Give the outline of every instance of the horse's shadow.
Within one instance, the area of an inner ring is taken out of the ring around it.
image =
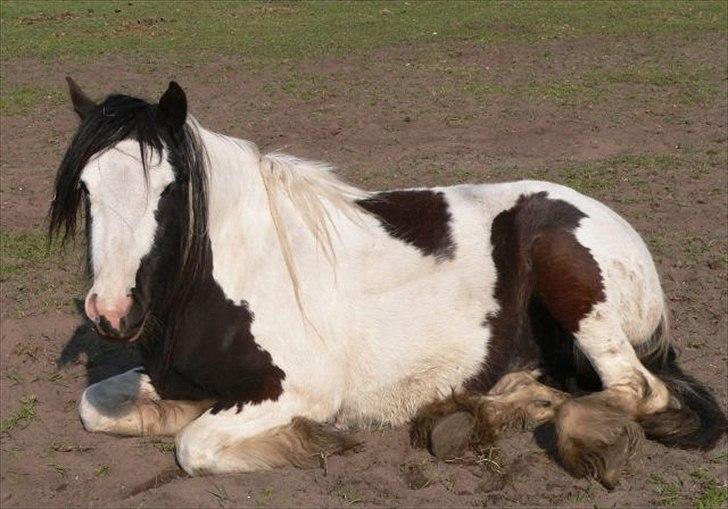
[[[116,343],[100,338],[95,332],[91,324],[86,317],[83,308],[83,302],[79,299],[74,299],[76,310],[83,321],[76,329],[64,346],[56,362],[58,367],[65,367],[78,363],[82,363],[85,356],[86,380],[86,385],[92,384],[142,365],[141,356],[134,344]]]

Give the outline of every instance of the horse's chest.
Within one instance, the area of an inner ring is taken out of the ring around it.
[[[274,364],[270,354],[258,346],[251,332],[251,327],[254,317],[245,300],[238,305],[227,299],[218,285],[211,279],[194,296],[181,316],[170,364],[169,375],[164,382],[166,396],[178,399],[194,399],[207,398],[217,400],[216,409],[226,408],[278,398],[282,391],[281,383],[286,374]]]

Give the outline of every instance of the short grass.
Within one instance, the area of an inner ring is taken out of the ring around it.
[[[657,496],[656,502],[661,506],[666,507],[677,507],[681,499],[681,492],[683,484],[679,479],[673,482],[668,482],[658,475],[654,475],[649,479]]]
[[[38,401],[34,395],[30,395],[20,400],[20,408],[8,417],[0,421],[0,433],[4,433],[9,432],[15,429],[22,429],[26,427],[31,423],[37,419],[37,405]]]
[[[145,441],[145,443],[153,447],[163,454],[166,454],[175,451],[175,446],[174,442],[170,442],[156,437],[155,438],[151,438]]]
[[[681,158],[668,154],[629,154],[621,156],[578,164],[562,169],[542,168],[531,171],[529,177],[537,179],[556,180],[583,193],[593,195],[600,195],[613,189],[621,179],[629,181],[630,185],[637,188],[646,184],[646,180],[652,176],[659,176],[662,172],[676,168],[682,164]]]
[[[728,505],[728,486],[711,486],[704,491],[695,501],[695,509],[725,509]]]
[[[281,86],[283,91],[296,97],[304,101],[309,101],[317,99],[325,99],[327,95],[331,93],[331,86],[328,82],[328,77],[320,74],[304,73],[294,72],[287,77]]]
[[[3,2],[0,28],[3,34],[0,50],[3,58],[26,57],[85,59],[105,54],[152,55],[179,53],[201,57],[212,53],[238,56],[255,63],[331,55],[341,55],[404,42],[432,41],[457,38],[489,43],[503,41],[539,42],[548,39],[577,37],[587,35],[619,35],[636,34],[647,36],[663,33],[699,34],[704,31],[725,31],[728,12],[726,2],[630,2],[622,1],[606,2],[325,2],[285,3],[263,2],[161,2],[83,1],[54,2],[21,0]]]
[[[59,89],[55,90],[24,86],[8,89],[4,85],[0,93],[0,115],[21,115],[27,113],[39,104],[46,103],[52,105],[61,104],[65,99],[65,95],[63,91]]]
[[[659,64],[638,63],[625,66],[588,68],[570,75],[553,78],[532,79],[525,83],[519,83],[508,86],[502,84],[482,81],[486,77],[475,74],[470,76],[472,81],[464,85],[464,91],[479,99],[489,95],[504,95],[531,100],[548,100],[562,104],[575,104],[586,101],[607,100],[619,85],[629,85],[642,88],[649,87],[658,91],[663,101],[666,97],[670,102],[691,105],[706,102],[716,97],[722,90],[716,83],[715,69],[693,66],[685,63],[677,64]]]
[[[23,272],[23,266],[36,264],[48,260],[57,253],[58,247],[58,243],[49,243],[45,234],[37,232],[26,232],[22,233],[8,232],[0,232],[0,280],[6,280],[9,276]]]

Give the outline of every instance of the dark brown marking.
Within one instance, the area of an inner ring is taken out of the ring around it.
[[[528,195],[522,195],[513,207],[498,214],[491,225],[492,254],[497,274],[494,295],[500,307],[498,312],[487,316],[484,325],[490,328],[491,335],[487,357],[480,373],[468,382],[468,389],[486,392],[506,373],[545,365],[546,371],[562,374],[573,372],[573,333],[577,331],[579,322],[604,295],[600,269],[588,250],[578,242],[572,232],[586,215],[574,206],[562,200],[549,199],[546,191]]]
[[[180,400],[213,400],[212,413],[235,406],[240,410],[243,405],[278,399],[282,391],[281,383],[286,374],[275,365],[269,353],[260,348],[251,332],[254,316],[245,301],[236,303],[228,299],[212,275],[212,259],[211,248],[208,240],[205,262],[193,288],[188,289],[189,296],[176,311],[174,324],[163,323],[163,327],[174,326],[173,336],[150,334],[140,341],[145,366],[153,384],[162,398]],[[172,272],[178,264],[172,261],[180,252],[178,213],[180,187],[173,184],[161,198],[156,213],[158,228],[153,249],[142,261],[137,277],[135,295],[152,314],[159,314],[155,308],[166,304],[170,292],[169,283],[175,279]]]
[[[534,239],[531,249],[531,255],[535,277],[537,295],[553,317],[571,333],[578,332],[580,322],[591,310],[595,304],[606,299],[604,292],[600,270],[589,250],[580,244],[571,231],[559,230],[544,231]]]
[[[434,256],[438,259],[453,259],[455,251],[455,245],[452,239],[450,225],[451,215],[448,209],[448,204],[443,193],[429,190],[404,190],[379,193],[370,198],[357,201],[358,205],[378,218],[382,226],[391,236],[416,247],[425,255]]]

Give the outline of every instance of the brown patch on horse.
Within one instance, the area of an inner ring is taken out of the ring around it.
[[[633,421],[627,412],[608,403],[600,393],[569,400],[559,408],[557,414],[555,424],[559,457],[563,465],[569,472],[578,477],[594,477],[608,489],[613,489],[617,484],[622,473],[628,462],[637,452],[643,436],[642,428]]]
[[[455,245],[452,239],[450,224],[451,216],[448,203],[443,193],[424,189],[426,190],[407,190],[376,193],[373,197],[357,201],[358,205],[378,218],[382,226],[389,235],[413,246],[420,250],[424,256],[434,256],[439,260],[454,259]]]
[[[586,215],[574,206],[562,200],[548,198],[546,191],[521,196],[513,207],[499,213],[493,221],[491,228],[492,255],[497,274],[494,295],[501,309],[487,316],[484,325],[490,329],[488,352],[481,371],[468,384],[467,389],[486,392],[504,375],[509,372],[535,368],[540,364],[555,364],[550,371],[565,372],[574,359],[554,354],[553,350],[572,352],[571,335],[578,330],[578,322],[588,314],[596,303],[605,299],[600,269],[589,250],[580,244],[574,235],[574,231]]]
[[[592,309],[595,304],[606,300],[600,269],[589,250],[580,244],[572,233],[562,230],[544,231],[534,239],[531,249],[531,257],[535,278],[535,288],[536,294],[552,316],[570,332],[575,334],[579,329],[579,323]]]

